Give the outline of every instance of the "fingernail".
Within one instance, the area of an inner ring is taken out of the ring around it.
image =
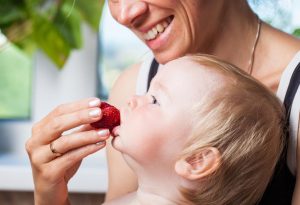
[[[99,136],[104,137],[108,135],[109,133],[110,132],[106,129],[102,130],[99,130],[97,133]]]
[[[89,116],[92,117],[96,117],[100,116],[101,111],[98,107],[97,109],[94,109],[89,112]]]
[[[89,107],[92,107],[99,106],[101,102],[100,99],[94,99],[89,102]]]

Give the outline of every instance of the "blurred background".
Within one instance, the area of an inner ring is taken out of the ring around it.
[[[30,134],[32,124],[40,119],[59,104],[87,97],[97,96],[106,101],[111,87],[121,71],[130,65],[143,60],[143,58],[151,53],[131,32],[116,23],[110,15],[105,0],[0,0],[0,156],[0,204],[16,205],[33,204],[33,185],[30,165],[25,150],[24,145]],[[70,182],[70,188],[72,204],[100,204],[107,188],[107,177],[105,151],[100,151],[84,160],[81,168],[76,176]],[[294,35],[300,37],[300,0],[253,0],[249,3],[253,9],[261,18],[274,26]]]

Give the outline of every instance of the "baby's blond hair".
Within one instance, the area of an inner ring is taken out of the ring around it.
[[[182,153],[182,157],[189,158],[205,147],[215,147],[221,152],[221,162],[219,168],[204,181],[204,185],[198,186],[202,188],[192,190],[185,188],[181,189],[183,195],[190,201],[195,204],[208,205],[248,205],[255,204],[262,196],[273,174],[276,165],[282,153],[284,142],[284,111],[279,101],[273,93],[256,80],[243,71],[232,65],[208,55],[190,55],[186,57],[189,58],[194,62],[198,63],[206,69],[212,70],[225,76],[226,82],[223,87],[206,97],[194,107],[197,114],[194,119],[195,127],[192,135],[189,139],[186,148]]]

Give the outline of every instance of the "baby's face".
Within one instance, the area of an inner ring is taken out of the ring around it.
[[[183,149],[187,139],[190,135],[193,127],[192,119],[193,115],[191,107],[208,95],[222,83],[222,76],[214,71],[209,70],[185,57],[172,61],[161,68],[156,77],[152,80],[150,88],[148,92],[145,96],[136,96],[130,99],[127,106],[121,109],[121,127],[119,133],[120,136],[114,139],[113,146],[127,156],[141,164],[145,165],[148,163],[152,164],[156,162],[159,164],[167,161],[171,163],[175,161],[180,153]]]

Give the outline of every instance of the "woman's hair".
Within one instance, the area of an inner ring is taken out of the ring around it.
[[[188,140],[186,148],[181,155],[187,159],[206,147],[214,147],[218,149],[221,155],[220,165],[216,171],[206,179],[201,181],[202,185],[196,190],[192,190],[182,187],[181,192],[191,203],[204,205],[208,204],[227,205],[246,205],[255,204],[262,196],[273,174],[276,165],[282,153],[284,142],[284,111],[278,99],[263,85],[243,71],[232,65],[208,55],[189,55],[188,57],[194,62],[198,63],[206,69],[212,70],[220,74],[225,76],[226,81],[221,88],[205,97],[194,107],[196,115],[193,120],[195,125],[192,136]]]

